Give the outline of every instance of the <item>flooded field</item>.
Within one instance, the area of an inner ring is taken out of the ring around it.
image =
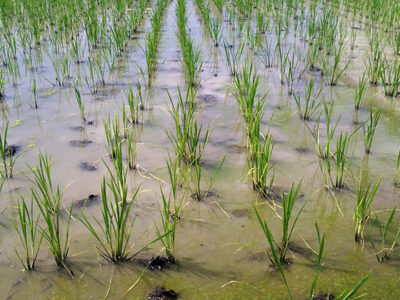
[[[400,292],[400,176],[400,55],[400,2],[396,0],[172,0],[36,0],[5,0],[0,3],[1,26],[0,69],[1,122],[0,156],[1,160],[0,227],[0,299],[357,299],[398,299]]]

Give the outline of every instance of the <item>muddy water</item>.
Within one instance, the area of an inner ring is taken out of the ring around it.
[[[72,279],[58,270],[44,246],[40,253],[36,272],[24,272],[13,250],[20,246],[9,219],[14,213],[14,207],[21,194],[28,196],[31,184],[27,165],[35,165],[39,151],[50,153],[53,163],[52,170],[56,180],[64,189],[63,202],[66,208],[72,203],[100,193],[100,184],[106,169],[102,161],[108,161],[102,120],[120,112],[125,98],[124,89],[141,78],[135,64],[145,67],[144,56],[139,46],[144,45],[143,32],[148,29],[148,14],[138,40],[129,42],[129,50],[118,62],[118,72],[95,97],[82,83],[82,95],[91,121],[83,127],[72,87],[54,88],[45,80],[39,80],[39,110],[32,109],[32,97],[29,73],[23,76],[16,88],[8,88],[3,113],[3,121],[7,117],[14,126],[10,130],[10,143],[21,145],[24,152],[17,163],[15,178],[6,182],[0,195],[0,296],[5,299],[62,299],[117,298],[143,299],[156,285],[177,291],[185,299],[280,299],[288,297],[278,272],[271,267],[264,252],[268,247],[252,210],[252,204],[256,204],[264,217],[268,220],[273,232],[279,235],[279,219],[252,188],[247,177],[246,146],[242,123],[236,102],[229,92],[231,79],[224,62],[223,49],[214,48],[205,27],[201,24],[199,10],[192,1],[187,1],[190,33],[202,50],[204,63],[198,97],[203,109],[199,120],[205,126],[210,125],[214,130],[203,154],[205,179],[211,175],[225,153],[227,158],[213,186],[213,194],[201,203],[186,197],[181,219],[178,224],[176,249],[179,265],[161,272],[147,270],[137,262],[115,265],[104,262],[97,254],[94,240],[78,220],[74,218],[71,228],[70,262],[76,276]],[[299,119],[286,88],[279,85],[279,70],[276,62],[271,70],[258,67],[262,92],[269,91],[265,125],[274,111],[272,130],[275,146],[272,158],[275,165],[275,185],[284,189],[303,178],[303,196],[296,205],[296,209],[308,201],[293,236],[294,262],[285,271],[295,299],[306,299],[313,279],[316,258],[303,241],[316,248],[315,221],[326,234],[324,265],[318,284],[318,291],[337,294],[352,286],[369,272],[370,278],[362,289],[369,299],[396,299],[400,291],[399,272],[400,250],[396,249],[389,263],[379,264],[368,244],[364,250],[353,243],[354,180],[350,174],[346,179],[348,190],[335,192],[336,200],[324,187],[314,144],[307,129]],[[168,181],[165,159],[172,149],[164,130],[172,130],[173,123],[168,113],[167,89],[176,98],[178,85],[184,87],[184,78],[179,61],[179,44],[176,36],[175,3],[170,3],[167,9],[160,49],[160,68],[152,90],[146,93],[151,109],[144,112],[143,126],[136,128],[139,146],[137,159],[141,171],[129,173],[129,183],[132,190],[140,185],[140,193],[133,209],[137,217],[134,229],[135,244],[138,248],[155,237],[155,224],[159,224],[160,185],[168,192]],[[361,131],[353,140],[351,151],[354,155],[352,173],[357,176],[361,166],[369,171],[372,181],[384,176],[373,207],[377,210],[386,210],[399,205],[399,191],[393,185],[396,154],[399,145],[398,106],[380,93],[378,89],[370,88],[367,93],[368,103],[383,108],[383,115],[375,136],[371,155],[365,156]],[[353,96],[356,80],[362,71],[363,56],[367,48],[366,35],[359,33],[349,69],[338,87],[324,87],[324,96],[335,101],[334,119],[341,115],[338,131],[354,130],[354,118],[362,122],[368,118],[368,112],[362,109],[356,116],[353,109]],[[87,215],[100,216],[100,204],[94,200],[84,209]],[[40,74],[48,78],[54,78],[50,62],[46,60]],[[230,40],[235,34],[234,29],[224,22],[224,38]],[[141,254],[141,258],[148,258],[159,253],[159,245]],[[84,163],[95,166],[95,170],[81,170]],[[257,63],[258,59],[248,49],[247,54]],[[288,44],[299,43],[290,34]],[[86,64],[75,66],[85,72]],[[298,89],[304,89],[301,81]]]

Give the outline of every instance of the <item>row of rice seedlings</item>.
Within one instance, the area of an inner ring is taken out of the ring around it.
[[[200,74],[202,66],[202,61],[201,52],[199,48],[194,45],[194,41],[191,37],[187,30],[187,26],[186,5],[184,0],[178,0],[177,2],[176,13],[178,30],[177,33],[181,48],[183,58],[181,58],[181,63],[185,65],[188,86],[191,87],[198,86],[200,82]]]
[[[301,188],[302,182],[300,182],[296,187],[293,183],[286,196],[283,191],[281,192],[282,210],[283,210],[282,215],[278,217],[282,220],[282,234],[280,243],[278,244],[275,240],[272,233],[269,228],[267,222],[261,218],[256,208],[254,207],[255,212],[260,225],[267,240],[269,244],[272,255],[267,252],[270,260],[272,264],[276,264],[274,257],[277,251],[279,253],[278,257],[279,257],[278,261],[282,264],[283,263],[288,263],[289,261],[286,257],[290,240],[294,229],[298,219],[305,206],[306,201],[302,206],[296,215],[292,217],[294,204],[299,194]]]
[[[49,250],[53,256],[57,265],[62,268],[64,268],[71,276],[72,274],[67,260],[69,252],[70,240],[69,233],[72,214],[73,203],[68,211],[67,224],[65,225],[61,224],[62,219],[63,209],[61,205],[62,195],[59,185],[54,185],[52,176],[51,175],[51,164],[48,156],[40,153],[38,165],[34,167],[29,167],[34,177],[34,182],[35,186],[32,190],[32,198],[39,209],[40,215],[46,225],[40,228],[44,238],[47,242]],[[29,229],[35,231],[35,225],[30,225],[34,227]],[[31,214],[30,218],[34,218]]]
[[[151,20],[151,30],[147,32],[145,37],[146,39],[146,45],[144,49],[146,60],[147,74],[148,76],[147,81],[147,85],[151,86],[153,77],[157,73],[158,55],[158,49],[159,43],[161,39],[161,24],[164,12],[169,2],[165,0],[161,0],[156,3]]]
[[[203,126],[198,124],[198,117],[199,115],[196,111],[199,105],[195,101],[196,90],[188,87],[185,98],[183,97],[179,88],[178,89],[178,101],[175,105],[169,92],[168,94],[170,102],[169,112],[174,121],[175,128],[174,133],[167,131],[167,135],[177,155],[179,160],[188,165],[192,165],[200,161],[202,154],[211,134],[211,130],[208,126],[203,135]]]
[[[309,81],[305,83],[305,91],[304,104],[302,104],[301,98],[299,94],[293,93],[293,95],[297,108],[298,114],[302,120],[309,121],[315,114],[319,108],[324,102],[324,100],[321,96],[322,90],[322,85],[318,89],[314,89],[314,82],[311,78]]]
[[[371,109],[370,112],[370,117],[368,121],[363,126],[363,131],[365,146],[365,151],[368,155],[370,153],[371,145],[372,147],[372,142],[375,132],[377,126],[381,115],[381,111],[377,111],[373,112]]]
[[[209,2],[206,0],[196,0],[196,2],[200,10],[204,23],[206,26],[212,39],[213,39],[214,45],[215,47],[219,47],[220,42],[222,35],[222,26],[218,19],[214,18],[211,17],[211,10],[209,6]]]
[[[86,215],[82,212],[79,219],[82,223],[89,231],[98,243],[98,250],[101,256],[108,261],[115,263],[128,261],[140,253],[147,249],[147,247],[162,239],[166,235],[161,235],[137,250],[133,251],[134,244],[131,240],[135,218],[132,221],[130,217],[132,208],[141,187],[138,187],[132,195],[129,195],[127,180],[127,176],[128,168],[124,166],[122,154],[122,144],[118,142],[116,156],[112,158],[112,168],[105,164],[108,173],[109,179],[103,178],[101,187],[102,193],[102,220],[93,217],[94,222],[89,220]],[[108,189],[111,193],[111,197],[108,196]]]
[[[373,187],[368,181],[368,176],[361,176],[357,185],[356,196],[356,200],[354,212],[355,235],[355,241],[363,243],[364,241],[364,231],[367,224],[370,218],[371,210],[370,212],[370,207],[374,199],[374,197],[381,182],[382,177],[378,179]]]
[[[17,160],[21,154],[16,155],[16,149],[8,144],[8,135],[9,123],[8,120],[3,128],[3,132],[0,135],[0,155],[3,167],[0,171],[0,173],[1,177],[6,178],[12,178],[13,176],[13,172],[15,164]],[[2,187],[3,182],[2,180],[1,185]]]

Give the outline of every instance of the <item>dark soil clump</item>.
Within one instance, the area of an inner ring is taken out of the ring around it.
[[[154,258],[151,258],[148,264],[148,269],[153,270],[160,270],[168,268],[169,265],[177,263],[173,257],[158,256]]]
[[[147,299],[154,300],[166,300],[177,299],[178,297],[178,295],[175,291],[171,290],[167,290],[166,288],[162,287],[156,287],[147,297]]]
[[[16,145],[8,145],[5,151],[6,156],[8,157],[13,156],[18,152],[20,151],[21,147],[22,146]]]
[[[90,194],[87,198],[79,200],[74,203],[74,208],[79,208],[91,206],[95,204],[100,200],[100,195]]]
[[[79,166],[82,170],[87,171],[88,171],[92,172],[97,170],[97,167],[93,164],[91,164],[87,162],[81,162]]]
[[[70,141],[70,144],[75,147],[79,147],[83,148],[88,146],[88,145],[92,143],[92,141],[86,139],[84,140],[76,140]]]

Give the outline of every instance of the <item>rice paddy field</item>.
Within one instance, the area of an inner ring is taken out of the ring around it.
[[[394,299],[400,298],[400,46],[400,0],[2,0],[0,4],[0,299]]]

